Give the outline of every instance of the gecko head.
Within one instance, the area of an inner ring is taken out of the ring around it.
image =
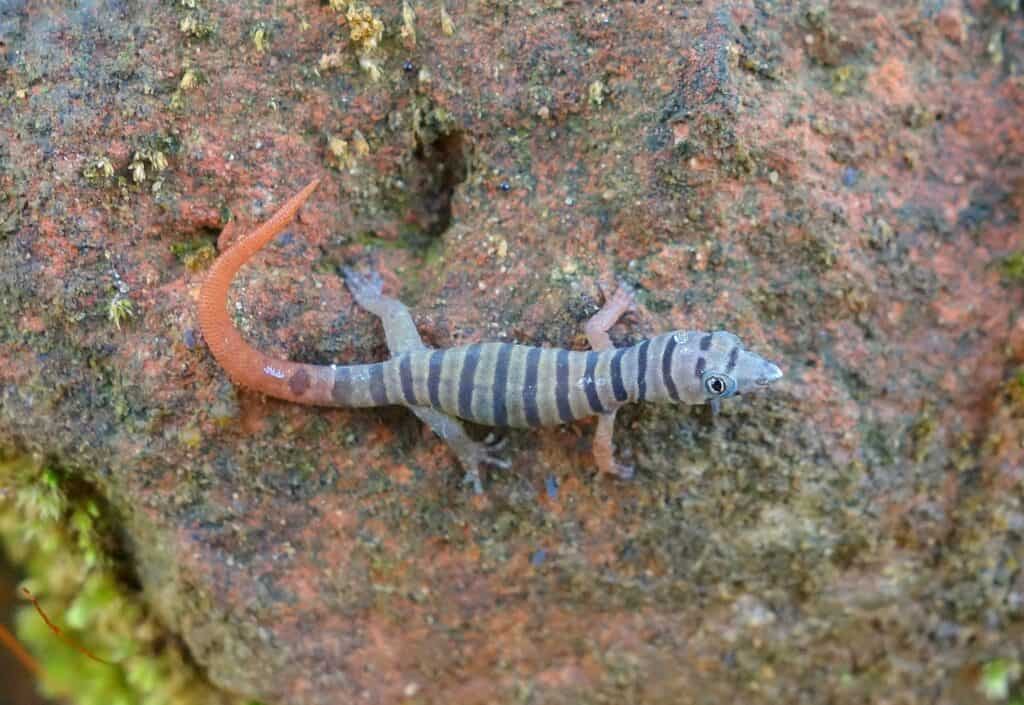
[[[783,373],[778,366],[755,353],[745,349],[737,336],[725,331],[706,332],[694,331],[678,331],[670,334],[673,339],[666,345],[665,350],[671,349],[671,376],[678,400],[692,404],[709,403],[716,412],[719,401],[737,394],[744,394],[765,388],[783,377]]]

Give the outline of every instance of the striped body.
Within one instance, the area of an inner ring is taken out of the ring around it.
[[[481,493],[479,466],[484,463],[507,467],[486,445],[472,439],[454,417],[490,426],[529,427],[567,423],[588,416],[599,416],[594,439],[594,459],[601,471],[624,478],[633,477],[632,469],[614,462],[612,434],[616,411],[623,403],[648,401],[711,405],[713,412],[721,399],[770,385],[784,376],[778,366],[743,348],[738,338],[729,332],[672,331],[627,348],[613,348],[607,332],[633,304],[628,289],[621,287],[585,325],[592,351],[573,351],[500,343],[481,343],[439,350],[425,348],[408,309],[397,300],[384,296],[381,277],[343,269],[347,286],[357,304],[380,318],[392,357],[385,362],[353,365],[314,365],[271,357],[248,344],[234,325],[225,305],[233,276],[250,257],[279,234],[318,185],[316,179],[278,209],[271,218],[223,252],[213,264],[199,294],[199,324],[210,351],[236,383],[274,397],[298,403],[341,407],[407,406],[448,443],[466,469],[468,481]],[[220,242],[229,241],[227,227]]]
[[[675,345],[672,335],[647,340],[633,347],[583,352],[501,343],[483,343],[447,349],[425,349],[400,354],[385,362],[372,365],[335,366],[332,399],[338,406],[372,406],[388,404],[431,407],[452,416],[490,426],[532,427],[567,423],[580,418],[610,412],[627,402],[675,396],[671,379],[665,376]]]

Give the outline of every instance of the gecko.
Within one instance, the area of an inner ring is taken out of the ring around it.
[[[499,342],[480,342],[444,349],[430,348],[423,343],[409,310],[398,300],[385,295],[380,275],[342,268],[346,285],[358,305],[381,319],[390,359],[366,364],[307,364],[269,356],[247,343],[233,323],[227,308],[229,287],[240,267],[290,223],[320,182],[315,179],[284,203],[269,219],[221,251],[200,288],[198,308],[199,328],[212,355],[235,384],[276,398],[301,404],[334,407],[374,407],[397,404],[408,408],[446,442],[460,462],[477,494],[483,491],[479,473],[483,464],[507,469],[509,463],[498,456],[493,444],[471,438],[461,420],[486,426],[524,428],[564,424],[597,415],[592,457],[601,472],[625,479],[633,477],[633,468],[615,461],[612,437],[617,410],[627,403],[660,402],[709,405],[716,414],[720,400],[766,387],[784,377],[778,365],[743,347],[738,336],[726,331],[671,331],[626,347],[614,347],[607,331],[634,305],[631,290],[621,285],[584,327],[591,350],[581,351]]]

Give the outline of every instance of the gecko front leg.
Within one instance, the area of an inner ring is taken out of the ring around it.
[[[609,349],[613,347],[608,331],[624,314],[634,310],[634,299],[631,291],[626,286],[620,286],[611,298],[606,297],[606,302],[596,314],[589,319],[585,325],[585,332],[592,349],[597,350]],[[623,479],[633,479],[634,470],[632,466],[617,463],[614,458],[613,434],[617,409],[599,416],[593,443],[593,450],[595,462],[600,471],[614,475]]]
[[[378,273],[374,272],[367,275],[345,268],[343,272],[345,281],[357,304],[380,318],[384,327],[389,352],[394,356],[410,351],[426,349],[413,320],[406,306],[396,299],[384,296],[382,281]],[[408,406],[410,410],[450,447],[457,457],[466,472],[465,482],[473,486],[475,493],[482,494],[480,467],[486,464],[507,470],[509,463],[495,456],[496,447],[472,439],[466,432],[462,423],[457,419],[438,410],[424,406]]]

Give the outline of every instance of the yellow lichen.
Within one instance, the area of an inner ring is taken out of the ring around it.
[[[346,15],[350,30],[350,37],[364,52],[377,47],[383,35],[384,26],[382,21],[375,17],[371,8],[353,3],[349,6]]]
[[[182,33],[193,38],[202,39],[208,37],[214,33],[215,27],[212,21],[197,13],[189,13],[183,18],[179,24],[179,28]]]
[[[184,72],[184,73],[179,83],[179,88],[183,91],[188,91],[194,88],[199,82],[200,78],[196,71],[188,67]]]
[[[130,170],[133,182],[140,183],[144,181],[146,177],[145,165],[141,160],[135,159],[130,165]]]
[[[89,160],[83,170],[83,175],[88,181],[107,180],[114,176],[115,170],[111,161],[106,155],[93,158]]]
[[[444,34],[450,36],[455,34],[455,25],[447,10],[443,3],[440,7],[440,13],[441,29]]]
[[[136,183],[141,183],[146,180],[147,175],[155,175],[164,171],[168,165],[167,156],[159,149],[144,148],[135,152],[129,167],[132,180]],[[159,179],[154,185],[154,190],[159,190]],[[147,173],[147,164],[150,169]]]
[[[379,66],[375,59],[368,55],[363,55],[359,57],[359,66],[370,76],[371,80],[375,82],[380,80],[381,76],[381,71]]]
[[[179,433],[179,439],[182,443],[182,444],[191,449],[197,448],[201,445],[202,437],[200,430],[194,426],[190,426],[182,429]]]
[[[269,46],[270,38],[269,31],[265,25],[261,22],[256,24],[250,32],[250,38],[257,52],[261,54],[265,52]]]
[[[198,21],[195,15],[189,14],[184,17],[179,24],[180,31],[185,34],[192,34],[192,33],[198,25]]]
[[[322,55],[318,63],[318,67],[321,71],[339,68],[344,64],[344,58],[340,52],[336,51],[331,53]]]
[[[383,22],[375,16],[371,8],[363,4],[352,2],[346,3],[342,0],[329,0],[330,7],[339,12],[347,6],[345,18],[349,28],[349,35],[357,54],[358,62],[363,71],[370,75],[371,80],[376,81],[381,78],[380,65],[374,55],[383,36],[384,26]],[[336,50],[322,54],[317,66],[319,70],[339,68],[343,63],[341,52]]]
[[[407,0],[403,0],[402,11],[402,18],[403,22],[400,31],[401,38],[413,49],[416,45],[415,16],[415,12]]]
[[[331,136],[328,141],[328,151],[330,156],[328,160],[328,164],[340,170],[354,168],[356,161],[355,157],[347,141],[335,136]]]
[[[357,129],[354,131],[352,139],[352,145],[355,151],[356,156],[361,157],[369,156],[370,150],[369,144],[362,132]]]
[[[158,173],[165,170],[168,164],[167,159],[163,152],[154,149],[149,156],[149,160]]]

